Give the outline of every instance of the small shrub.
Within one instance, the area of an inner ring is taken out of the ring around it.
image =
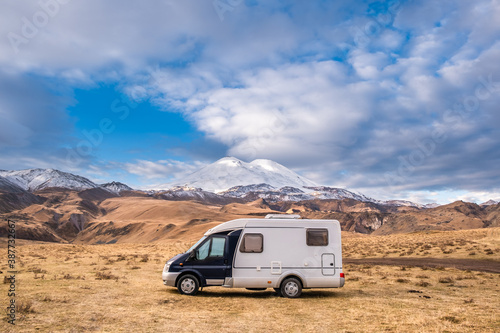
[[[445,321],[449,321],[449,322],[457,324],[461,322],[462,321],[454,316],[443,316],[445,317],[441,317],[440,319]]]
[[[422,281],[420,281],[415,285],[422,287],[427,287],[431,285],[429,282],[421,280]]]
[[[455,281],[450,277],[443,277],[438,279],[439,283],[452,283]]]
[[[28,272],[32,272],[36,274],[46,274],[47,272],[47,271],[38,267],[34,267],[29,269],[28,268]]]
[[[31,300],[27,300],[25,301],[18,301],[16,304],[16,312],[20,314],[36,313],[33,306],[33,302]]]
[[[118,276],[112,275],[111,273],[101,272],[97,272],[96,275],[96,280],[109,280],[113,279],[117,280],[119,279]]]
[[[401,278],[399,278],[395,280],[397,281],[395,282],[402,283],[406,283],[411,282],[407,279]]]

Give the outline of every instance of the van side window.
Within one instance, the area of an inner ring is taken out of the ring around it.
[[[252,233],[248,233],[243,236],[240,247],[240,252],[247,253],[259,253],[263,252],[263,236],[262,234]]]
[[[306,232],[306,242],[308,246],[327,246],[328,244],[328,230],[326,229],[307,229]]]

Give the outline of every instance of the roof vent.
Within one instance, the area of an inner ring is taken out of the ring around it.
[[[300,215],[286,214],[267,214],[265,217],[265,219],[301,219],[301,217]]]

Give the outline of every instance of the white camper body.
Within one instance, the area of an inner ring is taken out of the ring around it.
[[[215,285],[227,287],[257,289],[273,288],[284,296],[291,297],[299,297],[302,289],[313,288],[328,288],[343,287],[345,279],[342,270],[342,257],[340,223],[335,220],[316,220],[298,219],[294,216],[280,215],[271,215],[263,219],[240,219],[227,222],[208,230],[200,242],[184,255],[177,256],[168,262],[163,273],[164,284],[177,287],[181,293],[191,294],[182,290],[183,276],[188,275],[199,281],[189,281],[200,287]],[[215,250],[215,257],[211,259],[201,252],[211,251],[224,242],[223,250]]]

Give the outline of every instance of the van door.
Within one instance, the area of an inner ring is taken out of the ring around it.
[[[322,254],[322,274],[325,275],[334,275],[335,273],[335,258],[333,253],[326,253]]]
[[[231,268],[228,262],[226,247],[226,237],[224,236],[215,235],[208,238],[194,250],[194,255],[190,262],[192,268],[201,273],[205,279],[207,285],[223,285],[227,270]]]

